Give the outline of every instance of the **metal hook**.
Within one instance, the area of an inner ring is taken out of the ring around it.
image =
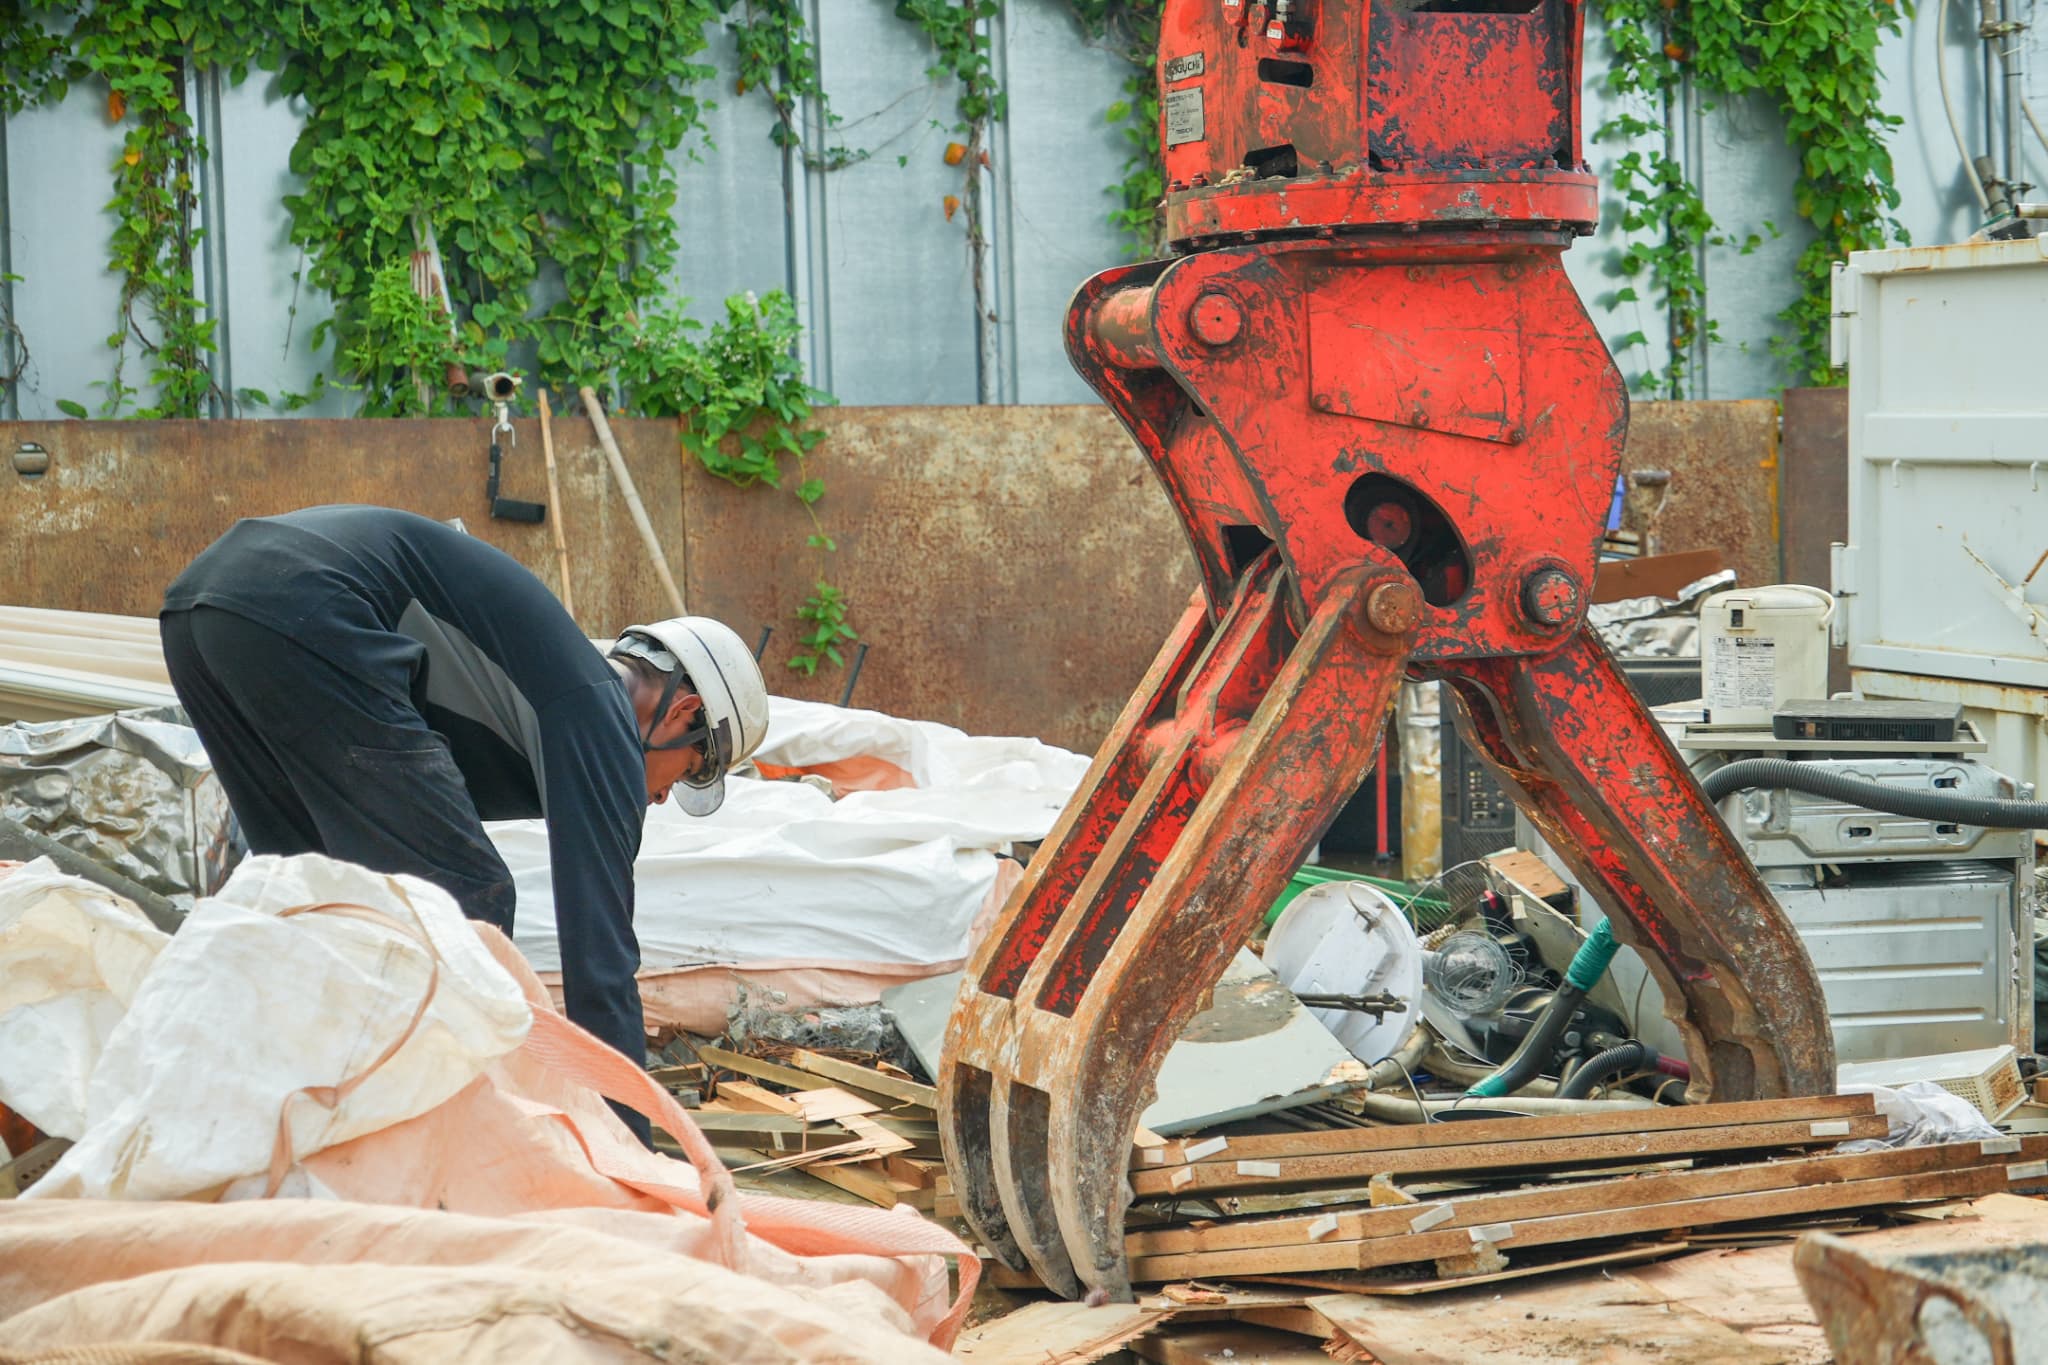
[[[509,404],[505,402],[498,402],[493,405],[495,410],[495,422],[490,434],[494,443],[500,434],[510,434],[510,444],[516,445],[516,430],[509,418]]]

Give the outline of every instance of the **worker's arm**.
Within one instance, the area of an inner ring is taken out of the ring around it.
[[[634,870],[645,813],[645,774],[624,695],[615,683],[599,683],[557,699],[548,709],[569,708],[560,715],[543,716],[544,776],[555,914],[568,1018],[642,1066],[646,1057],[642,1011],[635,978],[640,956],[634,928]],[[644,1142],[647,1121],[621,1111]]]

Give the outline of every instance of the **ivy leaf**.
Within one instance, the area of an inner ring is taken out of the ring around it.
[[[822,480],[817,478],[810,478],[799,484],[794,491],[796,497],[806,505],[813,505],[821,499],[824,493],[824,486]]]
[[[57,399],[55,405],[58,410],[66,415],[75,419],[84,419],[88,417],[88,410],[81,404],[71,399]]]

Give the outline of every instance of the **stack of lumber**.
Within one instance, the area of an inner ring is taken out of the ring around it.
[[[859,1062],[801,1048],[783,1047],[759,1056],[709,1045],[697,1049],[697,1063],[659,1069],[653,1074],[687,1098],[693,1088],[701,1098],[691,1113],[735,1174],[797,1171],[882,1207],[905,1206],[942,1217],[958,1213],[939,1152],[935,1090],[902,1072],[871,1061]]]
[[[954,1354],[977,1365],[1087,1365],[1119,1350],[1162,1365],[1326,1365],[1330,1360],[1422,1365],[1481,1360],[1491,1365],[1555,1365],[1567,1361],[1640,1361],[1683,1365],[1827,1365],[1838,1358],[1797,1281],[1791,1243],[1781,1241],[1745,1250],[1686,1256],[1683,1245],[1640,1246],[1572,1272],[1523,1283],[1490,1282],[1481,1291],[1414,1294],[1385,1286],[1350,1292],[1265,1285],[1176,1284],[1141,1294],[1133,1304],[1030,1303],[965,1332]],[[1917,1207],[1910,1218],[1857,1237],[1851,1245],[1874,1256],[1915,1258],[1967,1252],[2035,1256],[2048,1244],[2048,1201],[1996,1193],[1969,1202]],[[1861,1358],[1884,1358],[1898,1343],[1872,1339]]]
[[[1730,1229],[1780,1236],[1826,1221],[1914,1203],[1962,1199],[2048,1183],[2048,1137],[2017,1138],[1848,1154],[1830,1150],[1846,1140],[1885,1137],[1887,1124],[1866,1095],[1180,1140],[1138,1150],[1130,1179],[1140,1205],[1125,1243],[1134,1282],[1373,1273],[1373,1280],[1426,1280],[1498,1272],[1527,1253],[1569,1257],[1576,1248],[1650,1238],[1698,1241]]]

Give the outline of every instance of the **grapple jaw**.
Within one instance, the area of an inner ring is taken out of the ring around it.
[[[1594,216],[1594,184],[1578,165],[1576,0],[1534,0],[1524,13],[1493,0],[1301,5],[1267,34],[1239,33],[1253,7],[1167,0],[1162,51],[1169,175],[1169,231],[1193,255],[1101,273],[1078,290],[1066,323],[1069,357],[1132,433],[1184,525],[1204,586],[1137,690],[965,976],[939,1075],[941,1134],[963,1213],[993,1254],[1071,1297],[1090,1287],[1129,1294],[1123,1234],[1130,1141],[1166,1051],[1371,764],[1402,677],[1440,677],[1471,735],[1658,979],[1694,1070],[1694,1098],[1761,1098],[1832,1090],[1833,1045],[1816,976],[1802,946],[1673,749],[1584,624],[1585,601],[1626,432],[1622,379],[1561,269],[1561,250]],[[1451,75],[1528,105],[1466,109],[1441,95]],[[1206,160],[1241,141],[1247,163],[1217,178]],[[1317,145],[1355,159],[1310,165],[1300,149]],[[1363,130],[1328,126],[1366,110]]]

